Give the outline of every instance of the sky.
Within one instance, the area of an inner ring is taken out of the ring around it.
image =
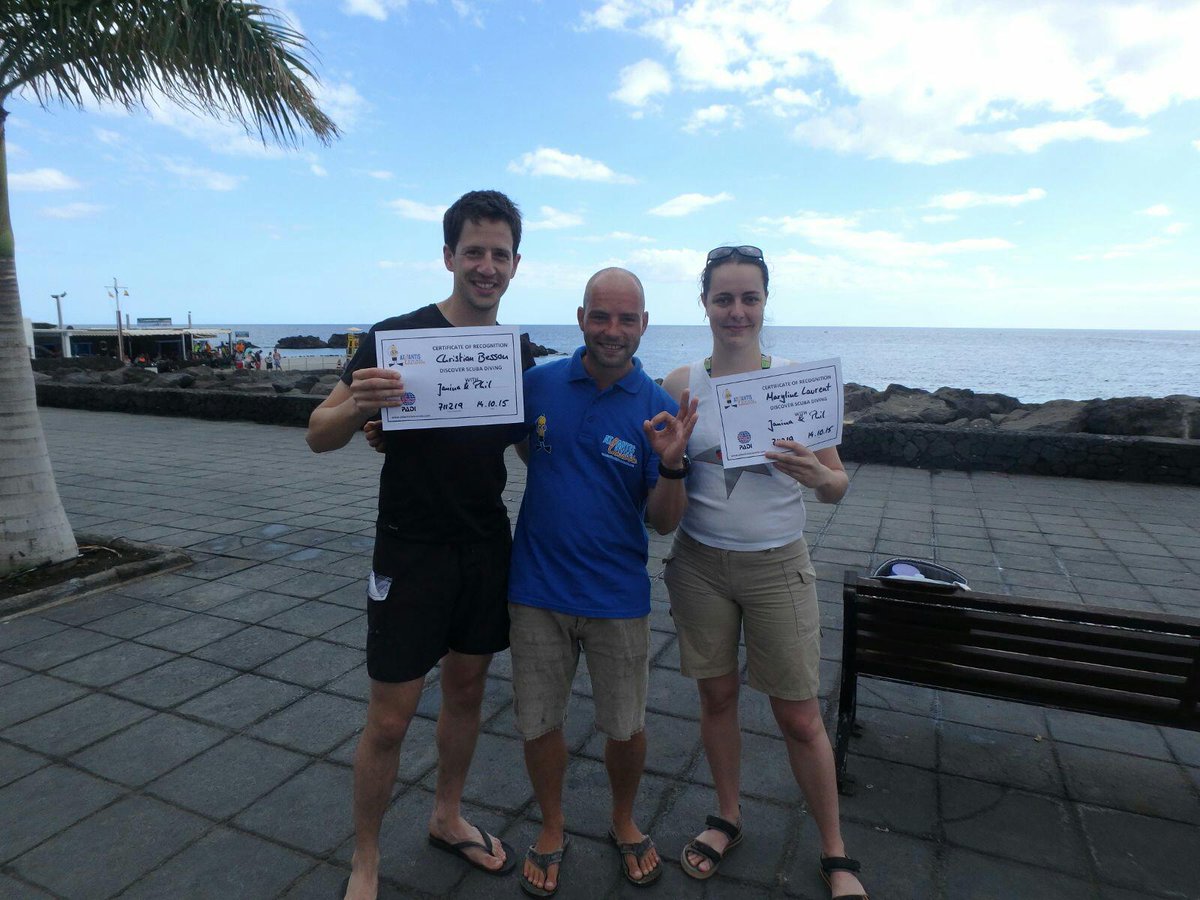
[[[114,277],[125,314],[206,323],[369,323],[446,297],[452,282],[442,263],[441,213],[467,189],[501,189],[520,205],[525,221],[520,265],[500,311],[509,324],[571,323],[588,275],[607,265],[627,266],[644,280],[651,323],[702,324],[697,281],[708,249],[726,244],[756,244],[771,266],[769,321],[783,325],[1047,328],[1200,329],[1200,2],[1081,0],[819,2],[815,0],[592,0],[264,0],[311,41],[319,101],[344,133],[330,147],[310,138],[295,150],[266,146],[236,126],[151,101],[146,109],[39,107],[31,95],[8,101],[8,172],[24,315],[53,323],[58,292],[67,324],[112,323]]]

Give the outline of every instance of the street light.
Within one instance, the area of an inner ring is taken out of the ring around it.
[[[120,300],[121,292],[124,291],[124,296],[128,297],[128,291],[127,286],[120,286],[116,277],[114,277],[109,296],[116,299],[118,338],[118,356],[122,363],[126,361],[124,345],[124,330],[121,313]],[[106,289],[110,286],[105,285]]]
[[[60,358],[68,358],[70,354],[65,335],[61,304],[61,300],[67,296],[67,291],[56,294],[50,294],[56,303],[59,335],[60,339]]]

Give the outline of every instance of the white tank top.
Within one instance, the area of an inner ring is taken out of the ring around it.
[[[806,512],[800,483],[776,470],[773,464],[724,469],[720,462],[719,420],[715,407],[716,399],[702,360],[689,366],[689,390],[698,400],[698,420],[687,447],[693,466],[687,482],[688,504],[680,528],[691,537],[709,546],[729,550],[763,550],[785,545],[801,538],[806,522]],[[772,360],[775,365],[788,365],[787,360]]]

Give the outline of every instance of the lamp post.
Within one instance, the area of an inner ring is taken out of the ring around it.
[[[60,342],[60,358],[68,358],[71,356],[69,343],[66,338],[65,334],[61,304],[62,299],[67,296],[67,291],[56,294],[50,294],[56,303],[58,327]]]
[[[124,295],[128,297],[128,290],[127,286],[120,286],[115,275],[111,286],[112,290],[110,295],[114,297],[116,301],[116,308],[118,335],[118,357],[122,362],[126,362],[126,357],[124,345],[124,329],[121,312],[120,301],[121,291],[124,291]],[[110,286],[106,285],[106,289]]]

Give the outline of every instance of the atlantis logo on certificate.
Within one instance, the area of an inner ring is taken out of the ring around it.
[[[792,440],[814,451],[841,443],[844,400],[839,358],[713,378],[711,382],[720,421],[722,462],[725,468],[736,468],[767,462],[764,454],[775,449],[773,440]]]
[[[523,423],[524,419],[521,354],[518,328],[512,325],[384,331],[375,333],[378,366],[400,373],[403,381],[402,405],[382,408],[382,422],[384,431],[442,427]]]

